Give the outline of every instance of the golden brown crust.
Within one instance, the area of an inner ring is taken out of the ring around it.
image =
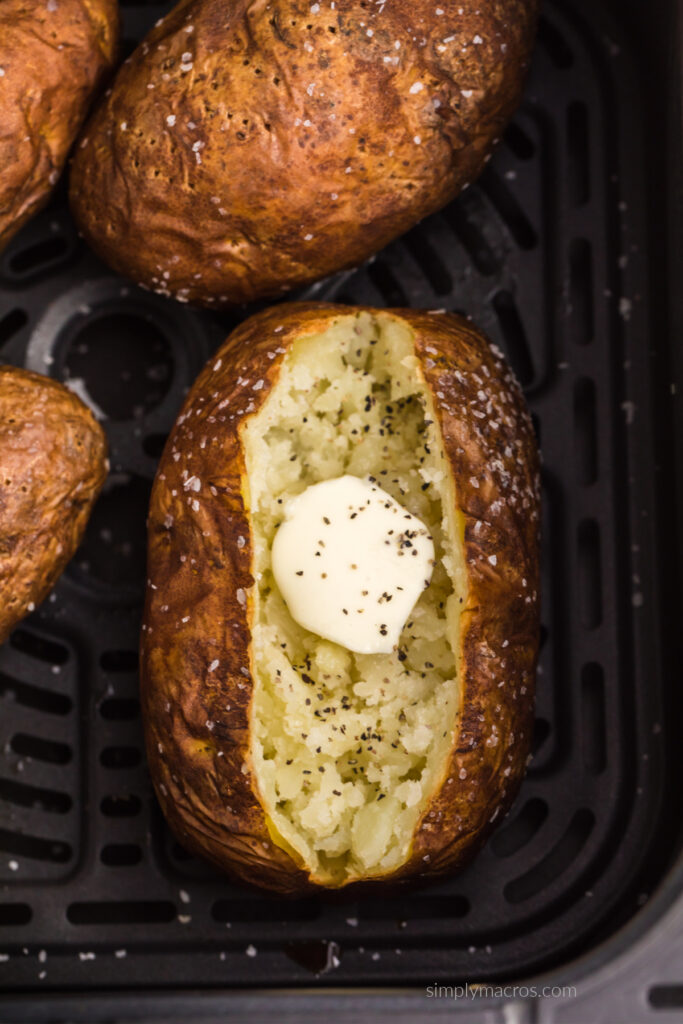
[[[16,367],[0,366],[0,643],[4,642],[14,625],[46,597],[80,542],[93,504],[104,482],[107,468],[105,436],[90,411],[78,398],[57,381]]]
[[[245,880],[283,892],[300,891],[308,885],[308,874],[271,840],[249,764],[249,720],[251,689],[247,592],[253,583],[244,460],[239,431],[242,423],[258,411],[278,378],[283,357],[296,338],[326,330],[336,318],[355,311],[345,306],[290,304],[257,314],[239,327],[201,374],[168,441],[153,491],[149,522],[149,578],[142,642],[142,696],[150,768],[164,812],[184,844]],[[539,523],[538,462],[533,432],[521,392],[504,360],[472,325],[458,316],[379,309],[406,322],[414,331],[415,349],[434,400],[456,484],[458,506],[465,518],[465,550],[470,590],[461,622],[462,704],[450,765],[417,830],[411,858],[392,878],[451,871],[471,856],[512,801],[524,771],[531,735],[539,601],[538,533]]]
[[[481,171],[493,143],[517,104],[533,37],[537,0],[465,0],[440,7],[431,0],[394,0],[382,5],[340,0],[333,11],[305,0],[282,0],[268,4],[245,0],[192,0],[180,4],[149,36],[119,73],[113,91],[89,122],[73,163],[71,207],[89,243],[114,268],[153,289],[185,301],[221,305],[272,295],[357,264],[452,198]]]
[[[118,35],[118,6],[115,0],[0,0],[0,250],[26,221],[44,205],[65,163],[69,149],[85,117],[94,92],[113,65]]]

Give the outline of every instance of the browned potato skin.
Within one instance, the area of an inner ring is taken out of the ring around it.
[[[185,846],[246,881],[284,893],[300,892],[310,886],[309,876],[298,862],[272,842],[256,789],[249,760],[251,679],[242,672],[250,666],[248,609],[239,604],[235,591],[252,586],[250,541],[238,548],[237,537],[250,538],[240,426],[257,413],[279,376],[283,355],[297,338],[325,330],[337,316],[354,311],[345,306],[290,304],[259,313],[240,326],[200,374],[167,444],[153,489],[149,521],[148,589],[142,636],[142,697],[149,765],[163,812]],[[524,400],[508,367],[476,328],[460,317],[405,310],[391,311],[415,330],[415,348],[434,399],[463,515],[469,591],[461,622],[462,700],[458,731],[445,777],[417,827],[410,860],[390,878],[442,875],[461,867],[479,848],[510,806],[524,772],[531,739],[539,618],[539,484],[537,446]],[[183,485],[183,468],[202,480],[198,511],[194,511]],[[498,727],[499,743],[490,744],[493,723]],[[255,380],[265,381],[260,391],[250,389]],[[208,667],[216,658],[221,666],[210,674]]]
[[[70,205],[90,246],[112,267],[156,291],[191,303],[227,305],[274,295],[359,263],[448,201],[479,174],[495,140],[517,104],[533,39],[537,0],[465,0],[440,6],[433,0],[391,0],[383,7],[354,0],[337,0],[336,9],[312,14],[310,0],[278,0],[269,4],[240,0],[186,0],[162,21],[119,72],[112,93],[91,118],[73,162]],[[419,80],[424,88],[410,92]]]
[[[14,367],[0,366],[0,644],[5,640],[16,623],[47,596],[80,542],[93,504],[104,482],[107,470],[105,435],[89,409],[73,394],[57,381]]]
[[[118,6],[115,0],[0,0],[0,153],[0,250],[28,219],[46,203],[64,165],[70,148],[85,117],[94,92],[113,65],[118,34]]]

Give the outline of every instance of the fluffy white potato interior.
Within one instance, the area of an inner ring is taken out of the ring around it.
[[[466,592],[462,523],[456,516],[453,486],[431,400],[414,353],[412,331],[388,314],[342,314],[325,333],[298,339],[285,358],[279,380],[259,412],[244,423],[243,434],[256,583],[250,595],[253,680],[251,756],[260,792],[276,842],[297,852],[318,880],[333,884],[386,873],[399,867],[409,857],[412,836],[430,794],[443,780],[453,739],[459,702],[457,658],[459,619]],[[381,654],[355,654],[304,629],[292,620],[271,571],[271,547],[286,500],[314,483],[344,475],[375,476],[380,485],[427,526],[434,540],[436,563],[431,581],[406,623],[397,650]]]

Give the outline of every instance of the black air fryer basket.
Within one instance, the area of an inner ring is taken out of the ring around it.
[[[180,848],[162,820],[145,767],[138,698],[137,647],[145,571],[145,513],[156,463],[184,395],[208,356],[249,310],[225,316],[198,312],[140,290],[103,267],[77,236],[62,193],[14,239],[0,260],[0,359],[64,379],[104,413],[113,469],[80,550],[49,599],[16,629],[0,653],[0,1014],[3,1021],[182,1020],[320,1020],[457,1019],[637,1022],[683,1017],[683,855],[681,781],[681,502],[680,327],[680,28],[675,4],[554,0],[545,4],[525,99],[482,177],[443,212],[425,221],[366,265],[307,290],[307,297],[370,305],[442,308],[467,313],[505,350],[526,391],[543,452],[543,623],[533,761],[513,810],[473,865],[453,879],[406,890],[282,899],[234,884]],[[124,5],[125,48],[131,48],[168,5]]]

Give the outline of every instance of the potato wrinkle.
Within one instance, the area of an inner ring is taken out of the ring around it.
[[[254,681],[251,756],[265,812],[285,845],[298,853],[317,881],[328,882],[383,875],[407,862],[416,826],[432,793],[442,784],[454,737],[459,703],[457,655],[460,611],[465,595],[462,531],[455,518],[454,486],[428,389],[413,351],[413,332],[396,317],[362,312],[339,317],[326,332],[298,339],[284,360],[279,380],[258,414],[248,419],[242,433],[246,459],[255,582],[252,592],[252,673]],[[430,586],[423,593],[404,627],[398,648],[389,654],[358,655],[303,629],[292,619],[273,579],[269,552],[287,500],[312,484],[344,474],[375,477],[380,485],[428,526],[435,542],[436,562]]]

